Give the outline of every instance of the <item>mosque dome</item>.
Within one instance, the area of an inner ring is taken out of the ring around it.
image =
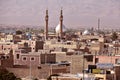
[[[56,33],[60,33],[60,24],[58,24],[55,29]],[[64,32],[68,29],[63,25],[62,26],[63,31],[62,29],[63,33]]]
[[[85,30],[83,33],[83,35],[90,35],[90,31],[89,30]]]
[[[26,36],[30,41],[32,34],[28,32],[27,34],[26,32]]]

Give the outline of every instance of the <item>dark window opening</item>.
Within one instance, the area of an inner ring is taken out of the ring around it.
[[[23,57],[23,60],[26,60],[26,57]]]
[[[99,62],[99,58],[95,58],[95,63],[98,63]]]
[[[9,59],[9,56],[6,56],[6,59]]]
[[[20,56],[19,54],[16,55],[17,57],[18,60]]]
[[[38,65],[38,69],[41,69],[43,67],[39,66]]]
[[[32,60],[34,60],[33,56],[31,59]]]
[[[84,56],[84,59],[85,57],[88,62],[92,62],[93,60],[93,56],[91,55],[87,56]]]

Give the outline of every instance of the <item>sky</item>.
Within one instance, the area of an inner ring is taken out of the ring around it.
[[[32,25],[45,26],[45,21],[44,16],[45,18],[45,12],[47,8],[49,11],[49,26],[52,27],[56,27],[56,26],[59,22],[60,10],[62,6],[64,19],[64,24],[67,28],[72,27],[76,28],[81,27],[86,27],[84,28],[93,27],[97,28],[97,21],[99,17],[101,21],[100,27],[103,28],[120,28],[120,0],[0,0],[0,24],[8,24],[25,25]]]

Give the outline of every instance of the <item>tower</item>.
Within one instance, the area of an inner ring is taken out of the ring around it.
[[[62,38],[63,32],[62,25],[63,27],[63,10],[61,8],[60,15],[60,38]]]
[[[99,33],[100,25],[100,19],[98,17],[98,31]]]
[[[45,40],[49,39],[48,38],[48,18],[49,18],[48,14],[48,10],[46,10],[46,14],[45,18],[46,24],[44,32],[45,34]]]

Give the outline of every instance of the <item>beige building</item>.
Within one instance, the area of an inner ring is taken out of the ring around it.
[[[93,64],[93,55],[86,54],[84,55],[66,55],[66,52],[51,52],[56,54],[56,62],[60,63],[61,62],[66,62],[70,63],[70,73],[75,73],[73,74],[79,73],[83,71],[83,67],[84,69],[84,70],[88,68],[88,65]],[[83,58],[83,56],[84,56],[84,57]],[[84,63],[85,64],[83,64],[83,63]],[[83,66],[84,65],[84,68]]]
[[[44,48],[53,49],[57,47],[66,48],[73,49],[77,49],[78,47],[78,46],[77,42],[72,41],[60,42],[59,43],[56,39],[54,40],[46,41],[44,45]]]

